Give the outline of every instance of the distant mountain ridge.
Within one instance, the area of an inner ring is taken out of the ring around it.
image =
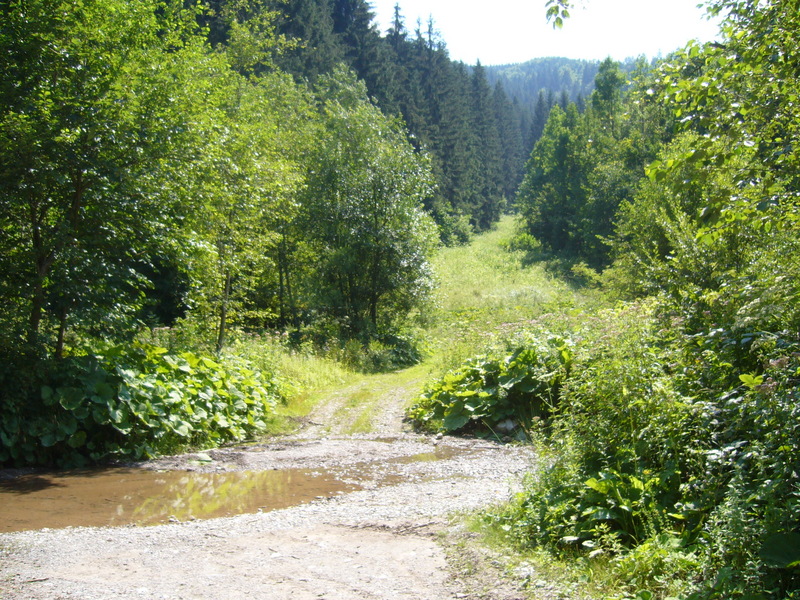
[[[492,86],[500,82],[509,98],[517,101],[523,110],[533,111],[541,90],[560,101],[559,96],[565,95],[569,101],[580,103],[581,99],[588,99],[594,88],[594,81],[601,61],[565,58],[561,57],[542,57],[520,63],[490,66],[484,66],[487,78]],[[635,67],[636,61],[631,58],[619,64],[622,71],[629,74]]]

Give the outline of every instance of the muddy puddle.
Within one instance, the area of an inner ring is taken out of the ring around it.
[[[321,497],[329,497],[359,489],[368,481],[375,485],[394,485],[408,479],[402,468],[410,464],[446,460],[466,452],[460,449],[439,447],[432,452],[351,465],[347,468],[307,470],[303,469],[259,470],[207,473],[192,471],[158,471],[134,468],[94,469],[25,475],[0,482],[0,532],[6,532],[75,526],[106,526],[147,525],[195,519],[203,519],[281,509],[305,503]]]
[[[176,520],[202,519],[280,509],[304,503],[321,496],[329,496],[357,489],[357,485],[343,482],[330,475],[296,469],[287,469],[278,471],[207,473],[180,471],[159,472],[142,469],[102,469],[46,474],[28,475],[0,482],[0,532],[73,526],[151,525]]]

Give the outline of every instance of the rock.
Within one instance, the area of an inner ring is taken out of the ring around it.
[[[500,431],[505,433],[513,431],[517,426],[515,422],[511,419],[507,419],[497,424],[496,429]]]

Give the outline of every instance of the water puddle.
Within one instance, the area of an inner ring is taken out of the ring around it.
[[[462,455],[467,454],[465,450],[459,448],[442,446],[438,446],[433,451],[407,456],[396,458],[391,461],[401,464],[411,464],[447,460]]]
[[[0,532],[73,526],[151,525],[175,520],[203,519],[284,508],[304,503],[320,497],[358,489],[357,485],[345,483],[329,475],[297,469],[251,472],[202,473],[181,471],[158,472],[141,469],[102,469],[46,474],[28,475],[0,482]]]
[[[361,489],[394,485],[417,478],[414,464],[442,461],[475,451],[441,446],[430,452],[358,463],[314,471],[299,469],[264,470],[206,473],[191,471],[157,471],[142,469],[99,469],[26,475],[8,480],[0,480],[0,532],[79,526],[151,525],[177,520],[203,519],[287,508],[319,498]],[[244,448],[244,452],[259,451],[255,448]]]

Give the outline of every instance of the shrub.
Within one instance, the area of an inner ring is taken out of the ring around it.
[[[53,366],[38,394],[22,402],[3,402],[0,423],[0,464],[40,464],[73,465],[113,458],[142,459],[191,447],[207,447],[245,438],[263,429],[277,401],[276,384],[240,361],[230,358],[220,361],[186,352],[170,355],[164,348],[140,344],[109,347],[102,352],[71,357]]]
[[[606,565],[636,598],[662,598],[676,594],[691,600],[734,598],[790,598],[800,592],[800,552],[795,545],[800,538],[800,509],[797,467],[800,462],[800,351],[787,341],[760,342],[761,369],[752,373],[738,373],[724,344],[712,345],[661,328],[650,303],[630,304],[592,316],[575,335],[574,365],[562,385],[559,405],[551,426],[550,439],[557,449],[554,459],[528,478],[523,492],[498,518],[522,544],[542,546],[558,553],[608,556]],[[707,364],[706,378],[697,376]]]
[[[439,380],[428,385],[409,412],[409,417],[422,428],[452,432],[481,427],[494,431],[501,429],[509,430],[513,427],[529,428],[535,418],[544,419],[551,415],[558,401],[561,386],[569,372],[572,360],[572,354],[569,343],[561,337],[539,337],[517,342],[510,348],[469,359]]]

